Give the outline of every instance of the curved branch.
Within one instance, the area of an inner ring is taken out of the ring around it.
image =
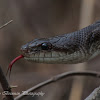
[[[70,72],[66,72],[55,76],[45,81],[40,83],[35,86],[34,86],[31,88],[27,90],[27,93],[31,92],[42,87],[46,85],[57,81],[68,77],[75,76],[90,76],[98,78],[100,78],[100,73],[92,71],[76,72],[78,71],[72,71]],[[20,95],[15,98],[15,100],[18,100],[24,97],[25,96],[27,95],[20,94]]]

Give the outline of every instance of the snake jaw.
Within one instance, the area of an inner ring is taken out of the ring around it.
[[[8,67],[6,75],[8,74],[8,70],[9,72],[9,78],[10,76],[13,64],[18,60],[24,57],[25,56],[21,55],[17,57],[13,60],[11,62]]]

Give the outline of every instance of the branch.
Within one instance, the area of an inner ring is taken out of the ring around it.
[[[1,68],[0,66],[0,82],[3,89],[3,90],[9,92],[7,93],[12,93],[11,90],[11,89],[5,76],[3,73],[2,69]],[[4,99],[9,100],[14,100],[13,95],[7,95],[6,93],[6,98]],[[6,26],[12,22],[14,20],[10,20],[10,21],[1,26],[0,29],[4,28]]]
[[[35,86],[34,86],[31,88],[27,90],[27,93],[31,92],[44,86],[57,81],[59,80],[73,76],[90,76],[98,78],[100,78],[100,73],[99,73],[92,71],[78,72],[72,71],[70,72],[66,72],[55,76],[45,81],[40,83]],[[15,98],[14,100],[18,100],[23,98],[23,97],[27,95],[20,94],[20,95]]]
[[[12,22],[14,20],[10,20],[10,21],[1,26],[0,27],[1,30],[3,28]]]
[[[100,87],[99,87],[95,89],[85,100],[100,100]]]
[[[4,75],[2,70],[0,66],[0,82],[4,91],[8,91],[6,92],[11,93],[11,89],[8,83],[6,77],[5,79],[5,75]],[[6,95],[7,100],[14,100],[13,97],[13,95]]]

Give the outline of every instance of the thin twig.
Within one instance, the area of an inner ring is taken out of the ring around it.
[[[0,82],[3,89],[3,90],[9,92],[7,93],[11,93],[11,89],[5,76],[3,73],[2,69],[1,68],[0,66]],[[6,96],[7,100],[14,100],[13,95],[7,95],[6,93]]]
[[[12,22],[14,20],[10,20],[10,21],[1,26],[0,27],[1,30],[3,28]]]
[[[12,94],[11,89],[5,76],[0,66],[0,82],[2,87],[4,91],[6,91],[11,94],[11,92]],[[6,93],[6,98],[4,99],[9,100],[14,100],[13,95],[7,95]],[[12,22],[14,20],[10,20],[10,21],[0,27],[1,30],[3,28]]]
[[[75,76],[90,76],[98,78],[100,78],[100,73],[99,73],[92,71],[88,71],[80,72],[72,71],[70,72],[66,72],[53,77],[45,81],[40,83],[35,86],[34,86],[31,88],[27,90],[27,93],[31,92],[44,86],[57,81],[68,77]],[[14,100],[18,100],[23,98],[23,97],[27,95],[20,94],[20,95],[15,98]]]

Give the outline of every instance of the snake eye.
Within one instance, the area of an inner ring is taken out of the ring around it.
[[[47,50],[51,48],[51,45],[48,43],[42,43],[41,46],[42,50]]]

